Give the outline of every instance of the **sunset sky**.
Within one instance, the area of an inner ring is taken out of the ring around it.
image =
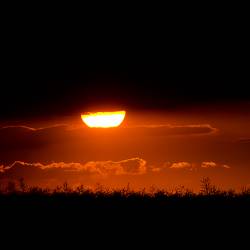
[[[9,180],[16,180],[23,177],[28,184],[53,187],[67,181],[73,186],[82,184],[91,187],[99,183],[109,187],[122,187],[130,183],[131,188],[139,188],[155,186],[162,188],[184,185],[195,190],[199,190],[199,182],[202,177],[209,176],[216,185],[225,188],[239,188],[250,184],[250,95],[247,89],[248,75],[240,57],[241,51],[233,49],[230,40],[215,40],[209,36],[202,35],[198,42],[177,40],[172,39],[170,45],[165,45],[163,39],[160,44],[148,39],[148,43],[123,40],[121,45],[118,41],[113,44],[88,41],[80,50],[73,47],[65,52],[63,44],[42,39],[35,33],[32,41],[22,41],[16,42],[6,40],[9,50],[5,50],[3,58],[4,66],[1,76],[0,121],[0,178],[2,183]],[[115,111],[126,110],[125,119],[119,127],[111,128],[89,128],[82,122],[81,115],[86,112]]]

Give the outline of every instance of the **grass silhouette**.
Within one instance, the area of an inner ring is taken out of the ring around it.
[[[83,201],[99,201],[134,202],[140,203],[147,202],[152,203],[172,201],[190,201],[194,200],[205,201],[214,201],[218,200],[229,201],[235,201],[239,200],[244,201],[250,201],[250,188],[243,187],[240,192],[236,192],[234,189],[222,190],[215,186],[208,177],[203,177],[200,182],[200,192],[196,193],[182,185],[176,187],[170,190],[153,187],[152,186],[149,192],[144,189],[137,191],[131,189],[128,183],[127,187],[119,189],[107,188],[99,184],[93,189],[88,188],[83,185],[78,186],[75,188],[70,187],[68,183],[66,182],[61,185],[53,189],[38,187],[40,186],[28,186],[25,182],[23,178],[19,179],[18,184],[10,180],[5,187],[0,189],[0,198],[5,199],[13,197],[17,198],[26,197],[37,197],[50,199],[57,197],[63,198],[70,201],[70,199],[76,198]]]
[[[221,190],[212,184],[209,178],[204,178],[201,180],[200,191],[195,193],[181,185],[171,190],[160,189],[153,187],[148,191],[144,189],[138,191],[132,190],[129,186],[119,189],[112,189],[97,185],[95,189],[91,189],[81,185],[75,188],[70,187],[67,182],[53,189],[29,186],[21,178],[18,183],[10,182],[4,187],[2,185],[0,196],[0,205],[1,221],[5,227],[16,225],[27,230],[31,230],[42,225],[48,230],[48,227],[52,231],[51,236],[56,231],[68,232],[76,227],[76,225],[80,225],[79,233],[81,237],[88,235],[92,232],[96,235],[101,235],[105,234],[107,238],[110,237],[110,233],[121,235],[133,234],[136,235],[140,232],[149,232],[153,233],[157,229],[164,228],[162,232],[184,232],[190,232],[192,234],[191,228],[197,232],[207,230],[207,235],[217,232],[218,236],[223,231],[231,230],[233,223],[238,226],[234,228],[239,228],[243,225],[248,225],[249,221],[250,201],[250,188],[244,188],[239,192],[232,190]]]

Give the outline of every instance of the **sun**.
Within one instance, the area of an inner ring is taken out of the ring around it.
[[[89,127],[94,128],[105,128],[118,127],[123,121],[125,117],[126,113],[126,111],[115,111],[113,112],[98,112],[92,113],[88,112],[88,113],[81,114],[82,121]]]

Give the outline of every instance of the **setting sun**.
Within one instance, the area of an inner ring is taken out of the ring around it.
[[[125,117],[126,112],[124,111],[117,111],[113,112],[99,112],[91,113],[89,112],[85,114],[82,114],[81,117],[83,121],[87,126],[92,128],[97,127],[103,128],[116,127],[120,125],[123,121]]]

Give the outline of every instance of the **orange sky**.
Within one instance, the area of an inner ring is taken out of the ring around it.
[[[204,112],[199,111],[187,112],[135,112],[127,111],[126,118],[120,127],[107,129],[95,129],[87,128],[81,120],[80,113],[69,117],[56,117],[48,119],[21,121],[2,123],[0,131],[0,178],[4,179],[24,177],[27,182],[34,185],[52,186],[67,181],[73,185],[84,184],[93,187],[97,182],[108,186],[126,186],[129,181],[132,188],[138,188],[154,186],[163,187],[172,187],[180,184],[196,190],[199,190],[199,180],[204,176],[209,176],[218,185],[226,188],[233,187],[237,188],[250,184],[250,159],[249,154],[250,150],[250,118],[246,112],[217,112],[212,110]]]

